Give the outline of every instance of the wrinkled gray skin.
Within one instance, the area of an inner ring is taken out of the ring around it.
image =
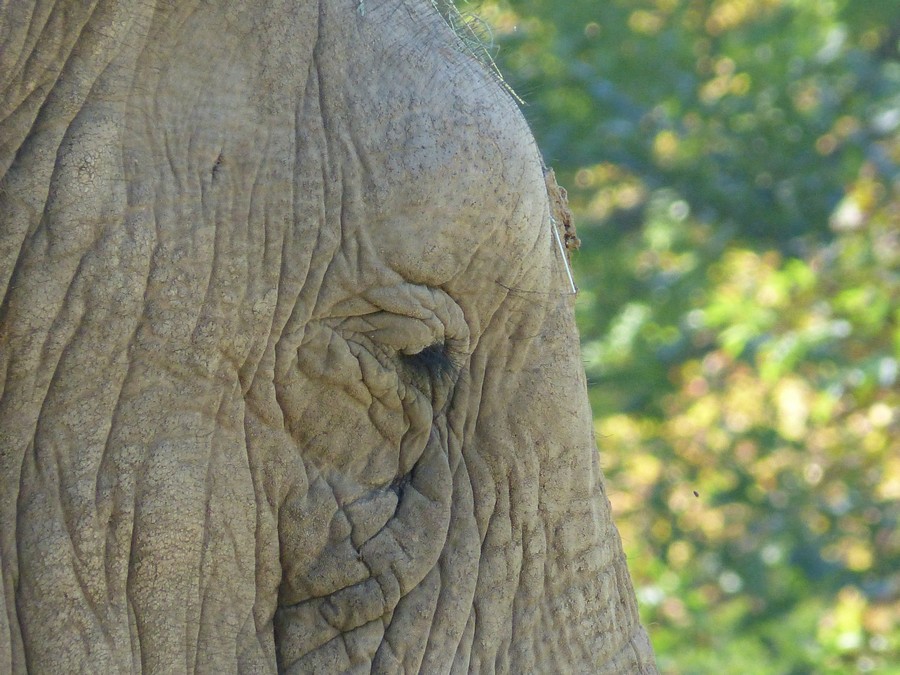
[[[654,672],[652,651],[637,618],[635,599],[599,472],[563,259],[554,243],[539,155],[523,119],[500,85],[466,53],[428,0],[334,0],[258,3],[230,2],[5,2],[0,3],[0,429],[2,594],[0,672],[479,672]]]

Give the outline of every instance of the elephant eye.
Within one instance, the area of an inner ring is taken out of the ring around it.
[[[402,359],[407,366],[418,372],[430,375],[440,381],[455,381],[460,366],[448,347],[445,343],[439,342],[428,346],[416,353],[402,355]]]

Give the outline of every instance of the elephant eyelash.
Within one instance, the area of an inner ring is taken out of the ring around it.
[[[404,363],[417,371],[427,373],[440,380],[451,381],[455,380],[461,366],[446,344],[441,341],[428,346],[414,354],[401,355]]]

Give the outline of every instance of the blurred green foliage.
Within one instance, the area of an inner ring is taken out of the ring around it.
[[[644,617],[664,673],[795,673],[900,672],[900,172],[900,3],[891,0],[571,0],[488,0],[460,10],[476,12],[491,29],[495,59],[523,106],[547,161],[567,186],[584,245],[574,258],[580,293],[577,308],[601,457]]]

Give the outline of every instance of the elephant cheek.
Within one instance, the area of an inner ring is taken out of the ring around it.
[[[297,587],[290,577],[299,574],[305,576],[307,588],[304,599],[291,603],[287,593],[282,593],[275,623],[280,667],[291,672],[317,672],[324,668],[341,670],[378,662],[380,652],[385,650],[384,632],[399,604],[431,577],[446,540],[451,518],[452,478],[445,447],[438,433],[431,435],[424,451],[405,482],[396,488],[397,499],[395,509],[381,529],[366,541],[358,544],[349,525],[349,517],[364,518],[366,513],[390,503],[385,497],[361,500],[343,509],[326,493],[331,487],[321,478],[311,485],[304,501],[308,509],[324,502],[336,510],[330,521],[329,539],[317,555],[305,555],[305,565],[294,565],[297,555],[310,550],[309,531],[296,527],[301,521],[312,522],[305,513],[283,510],[281,525],[284,574],[283,587]]]
[[[278,522],[282,576],[275,622],[280,665],[294,670],[347,668],[356,663],[372,663],[396,606],[434,569],[445,542],[450,521],[452,484],[446,448],[447,438],[435,426],[430,401],[416,388],[403,382],[389,358],[354,341],[343,339],[325,325],[309,325],[293,364],[276,383],[276,397],[307,476],[286,494],[279,507]],[[333,654],[335,642],[345,646]]]

